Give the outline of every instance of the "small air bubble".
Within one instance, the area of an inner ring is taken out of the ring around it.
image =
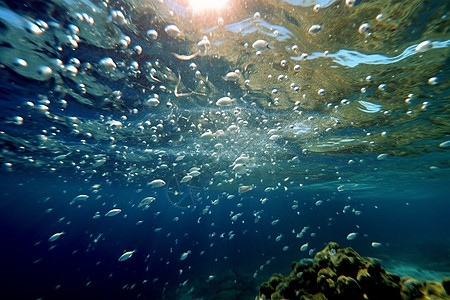
[[[28,66],[27,62],[23,59],[19,58],[16,58],[13,62],[14,66],[19,67],[26,67]]]
[[[47,66],[42,66],[38,68],[38,74],[43,77],[44,80],[49,78],[52,74],[52,72],[53,72],[51,68]]]
[[[357,1],[358,0],[346,0],[345,2],[346,6],[351,7],[355,6]]]
[[[384,15],[383,14],[379,14],[376,16],[376,20],[378,21],[382,21],[384,19]]]
[[[438,83],[438,79],[437,77],[433,77],[429,79],[428,80],[428,84],[433,85],[439,84]]]
[[[154,29],[149,29],[146,33],[148,37],[152,40],[156,40],[158,38],[158,34],[156,30]]]
[[[378,87],[379,90],[382,91],[386,91],[387,85],[385,84],[380,84]]]
[[[316,34],[320,32],[322,28],[323,27],[319,24],[314,24],[316,25],[312,25],[308,31],[311,34]]]
[[[370,24],[368,23],[364,23],[362,24],[361,24],[358,30],[359,33],[362,34],[369,35],[370,33]]]

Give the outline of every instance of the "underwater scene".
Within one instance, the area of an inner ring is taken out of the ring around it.
[[[187,300],[344,299],[450,299],[450,2],[446,0],[9,0],[0,0],[0,211],[1,299],[183,299]]]

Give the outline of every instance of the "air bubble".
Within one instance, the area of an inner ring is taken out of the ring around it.
[[[12,118],[14,124],[18,125],[22,125],[23,123],[24,118],[23,120],[23,118],[19,116],[16,116]]]
[[[47,66],[42,66],[38,68],[38,75],[43,77],[41,78],[44,80],[49,79],[53,72],[51,68]]]
[[[323,27],[319,24],[314,24],[316,25],[312,25],[308,31],[311,34],[316,34],[320,32],[322,28]]]
[[[38,35],[42,34],[44,31],[40,27],[33,23],[28,23],[26,28],[24,29],[28,32],[33,34]]]
[[[428,79],[428,84],[433,85],[439,84],[438,83],[438,79],[437,77],[433,77]]]
[[[108,72],[114,71],[116,68],[117,67],[115,63],[112,58],[108,57],[105,57],[99,61],[99,64]]]
[[[158,38],[158,34],[156,30],[154,29],[149,29],[146,34],[147,34],[148,37],[152,40],[156,40]]]
[[[130,69],[134,70],[138,70],[139,66],[139,65],[136,61],[132,61],[130,64]]]
[[[28,64],[25,60],[20,58],[16,58],[13,62],[13,65],[17,67],[27,67],[28,65]]]
[[[111,18],[116,21],[117,24],[121,25],[125,25],[127,24],[127,20],[125,18],[124,14],[119,10],[113,10],[111,13]]]
[[[133,49],[136,54],[139,55],[143,52],[143,50],[141,46],[138,45],[133,48]]]
[[[79,33],[79,29],[76,25],[72,24],[69,24],[68,27],[69,31],[70,29],[71,34],[77,35]]]
[[[76,76],[78,73],[78,69],[73,65],[67,65],[65,68],[70,76]]]
[[[346,0],[345,2],[346,6],[350,7],[354,7],[356,4],[357,0]]]
[[[76,67],[79,67],[81,64],[80,60],[74,57],[72,57],[69,61],[68,63]]]
[[[421,52],[420,53],[428,51],[433,48],[433,43],[431,41],[427,40],[426,40],[417,45],[414,50],[417,52]]]
[[[358,30],[359,33],[362,34],[369,35],[370,33],[370,24],[368,23],[364,23],[362,24],[361,24]]]
[[[181,36],[182,34],[180,30],[177,25],[172,24],[165,26],[165,29],[164,29],[168,36],[172,38],[177,38]]]

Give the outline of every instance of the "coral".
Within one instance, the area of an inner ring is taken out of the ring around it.
[[[401,278],[397,275],[384,270],[378,261],[370,258],[364,258],[351,248],[342,248],[336,243],[330,242],[324,249],[316,254],[313,260],[304,260],[292,263],[292,271],[287,277],[280,274],[275,274],[267,281],[260,285],[259,299],[308,300],[356,300],[377,299],[408,300],[431,299],[435,300],[442,299],[449,299],[450,278],[444,278],[442,284],[435,281],[428,281],[422,282],[410,277]]]

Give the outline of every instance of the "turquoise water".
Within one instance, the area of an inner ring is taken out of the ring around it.
[[[4,242],[0,249],[5,265],[1,292],[4,299],[255,299],[259,285],[275,272],[288,274],[291,261],[311,257],[331,240],[353,248],[364,256],[377,257],[388,270],[422,279],[438,280],[450,274],[450,242],[448,237],[450,120],[448,52],[450,39],[447,1],[356,1],[355,5],[341,1],[229,1],[222,7],[198,8],[188,1],[0,1],[0,147],[1,173],[0,229]]]

